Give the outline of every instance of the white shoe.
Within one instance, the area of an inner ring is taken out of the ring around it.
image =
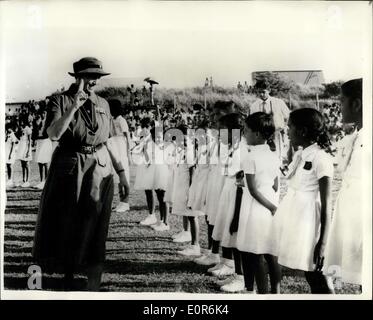
[[[213,254],[211,253],[202,257],[204,257],[204,259],[199,259],[195,261],[197,264],[207,266],[219,264],[220,260],[220,258],[219,254]]]
[[[38,184],[33,187],[40,190],[42,190],[44,188],[45,182],[44,180],[43,182],[41,182]]]
[[[119,213],[123,213],[127,211],[129,211],[130,207],[129,208],[129,203],[123,202],[119,202],[118,206],[114,209],[115,211]]]
[[[194,261],[197,265],[198,264],[202,265],[202,261],[206,259],[208,256],[208,254],[204,254],[200,257],[195,259]]]
[[[31,186],[29,182],[25,182],[20,186],[23,188],[29,188]]]
[[[140,222],[140,225],[147,226],[149,226],[157,223],[157,219],[155,215],[156,214],[151,214],[153,215],[150,215],[146,218]]]
[[[173,242],[180,243],[186,242],[190,242],[191,240],[191,233],[187,231],[184,231],[183,234],[182,234],[178,237],[173,240]]]
[[[174,239],[180,237],[184,232],[184,230],[181,231],[177,233],[172,235],[172,239]]]
[[[168,231],[170,230],[170,226],[169,225],[164,223],[165,222],[161,222],[160,224],[152,226],[152,227],[154,230],[159,232]]]
[[[225,264],[222,262],[219,263],[212,267],[207,270],[207,272],[212,274],[212,272],[221,268],[223,268],[221,267]]]
[[[221,277],[225,277],[234,274],[235,272],[234,268],[230,267],[225,264],[221,267],[222,268],[216,270],[212,272],[213,275],[220,278]]]
[[[6,187],[9,188],[13,188],[15,185],[13,181],[14,180],[8,180],[6,184]]]
[[[191,246],[181,251],[178,251],[177,253],[184,256],[200,256],[201,254],[200,250],[200,246],[198,245],[191,245]]]
[[[221,287],[230,283],[234,280],[237,275],[238,274],[233,274],[233,275],[228,277],[224,279],[218,279],[216,280],[216,284]]]
[[[233,293],[242,292],[245,288],[244,278],[243,275],[237,275],[231,283],[224,285],[219,289],[224,292]]]

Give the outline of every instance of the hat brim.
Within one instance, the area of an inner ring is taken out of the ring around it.
[[[74,77],[79,76],[80,76],[87,74],[92,74],[97,75],[101,77],[102,76],[106,76],[111,74],[109,73],[107,73],[102,70],[103,69],[95,68],[86,68],[88,69],[80,70],[82,71],[76,73],[72,72],[68,72],[68,74]]]

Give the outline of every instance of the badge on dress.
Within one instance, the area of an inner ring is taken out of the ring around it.
[[[312,162],[308,161],[306,161],[304,167],[303,168],[304,170],[308,170],[308,171],[312,169]]]

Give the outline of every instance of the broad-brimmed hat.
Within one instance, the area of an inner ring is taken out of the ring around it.
[[[110,73],[107,73],[103,71],[102,64],[99,60],[93,57],[84,57],[78,61],[73,64],[73,68],[74,72],[69,72],[68,71],[69,75],[76,77],[77,76],[81,76],[85,74],[93,74],[99,76],[103,76],[110,75]]]

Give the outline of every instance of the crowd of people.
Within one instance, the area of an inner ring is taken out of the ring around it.
[[[47,113],[46,106],[48,99],[38,102],[32,101],[22,105],[18,113],[6,116],[5,128],[6,132],[6,152],[7,178],[7,188],[15,187],[19,186],[27,188],[32,186],[29,181],[30,173],[30,162],[34,160],[39,165],[40,182],[33,187],[39,189],[43,189],[48,170],[48,164],[51,160],[53,149],[53,144],[44,131],[45,120]],[[22,182],[15,182],[13,178],[13,167],[17,159],[20,163],[22,168]]]
[[[35,233],[33,258],[41,265],[55,261],[62,269],[66,291],[71,289],[75,273],[80,266],[85,266],[88,278],[88,290],[99,290],[105,257],[105,244],[108,232],[114,191],[113,176],[117,173],[120,202],[114,210],[124,212],[130,210],[130,170],[135,166],[136,173],[133,189],[145,192],[148,215],[140,224],[152,228],[157,232],[170,231],[169,214],[179,215],[182,231],[173,235],[173,242],[190,243],[177,254],[194,258],[196,263],[210,268],[206,271],[216,276],[222,291],[254,293],[254,282],[258,293],[280,293],[281,281],[281,266],[303,271],[312,293],[334,293],[328,268],[336,265],[340,267],[343,281],[361,285],[362,261],[361,175],[362,79],[351,80],[342,86],[341,109],[343,124],[354,124],[339,147],[336,168],[345,174],[332,219],[331,190],[334,173],[332,144],[329,137],[327,116],[333,121],[340,111],[334,105],[324,114],[314,109],[306,108],[290,111],[282,100],[270,96],[270,87],[264,80],[255,84],[258,100],[250,108],[248,114],[242,114],[234,101],[217,101],[209,112],[196,105],[190,112],[153,109],[131,111],[123,116],[120,100],[107,101],[95,94],[94,89],[99,78],[108,74],[102,70],[102,63],[93,58],[83,58],[74,64],[74,72],[70,73],[76,80],[67,91],[50,98],[46,115],[39,120],[36,146],[43,159],[52,156],[52,140],[59,143],[54,152],[41,200]],[[15,158],[21,160],[25,188],[28,177],[28,164],[31,160],[32,128],[30,122],[22,122],[22,134],[16,151],[17,136],[9,123],[7,127],[7,139],[8,175]],[[204,252],[200,246],[199,216],[204,216],[207,224],[208,247]],[[279,181],[282,177],[289,182],[285,197],[280,201]],[[268,291],[264,260],[268,266],[271,287]],[[160,218],[156,218],[155,197],[158,202]]]

